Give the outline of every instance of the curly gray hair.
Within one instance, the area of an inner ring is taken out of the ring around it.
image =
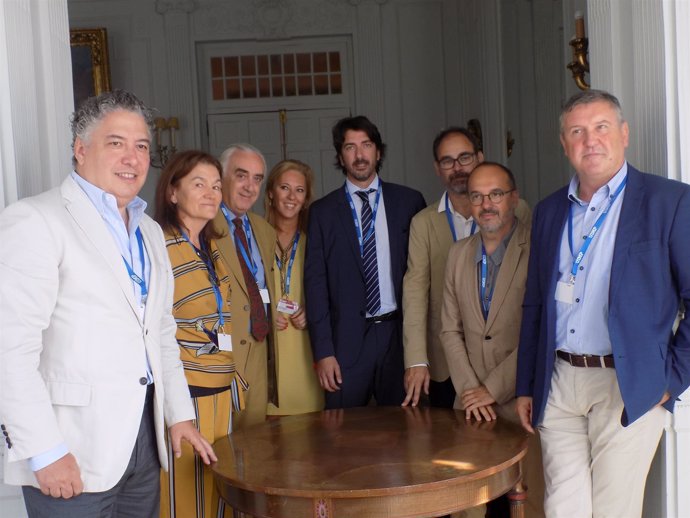
[[[151,139],[154,122],[155,110],[146,106],[136,95],[124,90],[114,90],[85,100],[71,116],[70,121],[72,136],[72,149],[77,138],[88,143],[92,129],[107,115],[118,110],[128,111],[142,115],[149,129],[149,137]],[[73,156],[73,163],[77,163]]]

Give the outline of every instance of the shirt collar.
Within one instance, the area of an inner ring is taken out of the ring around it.
[[[77,172],[73,170],[70,175],[83,191],[101,216],[105,219],[116,215],[121,218],[117,205],[115,196],[103,190],[80,176]],[[129,218],[129,224],[128,233],[131,234],[136,230],[147,206],[146,202],[137,195],[126,207]]]
[[[605,193],[607,197],[614,193],[627,175],[628,166],[626,160],[619,170],[605,185],[600,188],[597,192],[601,191],[602,189],[606,189]],[[589,202],[584,202],[578,197],[579,180],[576,174],[571,180],[568,189],[568,193],[567,195],[569,200],[576,203],[581,206],[585,206],[589,204]]]
[[[356,185],[349,180],[349,178],[346,178],[346,187],[348,192],[351,196],[355,193],[364,189]],[[380,181],[378,174],[375,174],[374,180],[372,182],[366,189],[371,189],[378,190],[379,185]]]
[[[441,213],[445,212],[446,208],[446,199],[448,199],[448,203],[452,213],[455,217],[460,218],[461,222],[465,223],[473,221],[473,217],[470,215],[467,219],[460,213],[455,210],[453,206],[452,202],[448,197],[448,193],[449,192],[445,191],[440,200],[437,208],[437,212]]]
[[[517,219],[516,217],[514,223],[510,231],[501,242],[494,251],[488,258],[496,265],[500,265],[505,255],[508,246],[517,226]],[[482,246],[481,235],[480,240],[477,246],[475,257],[475,262],[480,263],[482,260]]]

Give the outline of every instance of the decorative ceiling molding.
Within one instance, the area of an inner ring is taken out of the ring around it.
[[[320,34],[352,30],[353,8],[341,0],[323,0],[317,3],[312,0],[253,0],[245,2],[221,2],[217,0],[199,0],[194,22],[197,34],[202,34],[206,37],[226,39],[228,34],[238,37],[273,38],[285,38],[293,35]]]
[[[156,4],[155,8],[157,13],[162,14],[167,14],[173,12],[180,12],[188,14],[193,12],[196,8],[196,4],[194,0],[156,0]]]

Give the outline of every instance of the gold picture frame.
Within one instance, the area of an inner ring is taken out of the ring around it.
[[[74,101],[75,109],[83,100],[110,90],[110,77],[107,32],[105,28],[96,28],[92,29],[70,29],[70,39],[72,66]]]

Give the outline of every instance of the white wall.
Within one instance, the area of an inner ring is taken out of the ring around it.
[[[336,34],[352,37],[356,112],[369,116],[379,127],[390,149],[383,172],[384,178],[420,189],[430,203],[440,195],[441,187],[433,172],[431,146],[434,135],[447,125],[465,125],[469,118],[478,118],[483,126],[487,159],[505,161],[504,84],[501,49],[501,0],[274,0],[270,2],[228,2],[224,0],[141,2],[137,0],[69,0],[70,27],[107,27],[109,36],[113,87],[129,88],[159,109],[162,115],[180,117],[182,147],[200,146],[207,121],[200,120],[196,45],[203,41],[242,41],[316,37]],[[513,129],[519,149],[536,149],[539,141],[545,143],[538,169],[549,173],[538,173],[534,152],[530,163],[518,165],[519,175],[524,174],[527,197],[532,203],[562,180],[550,172],[563,169],[560,150],[552,151],[553,128],[544,126]],[[550,93],[547,104],[542,104],[543,95],[534,96],[528,108],[545,120],[554,120],[564,92],[561,55],[556,52],[540,57],[542,88]],[[558,50],[560,31],[542,32],[539,46]],[[535,27],[549,26],[553,20],[544,21],[540,8],[529,14]],[[548,6],[550,16],[556,18],[553,5],[560,6],[562,1],[539,0],[522,4]],[[157,176],[154,170],[142,195],[150,199]],[[535,74],[528,62],[524,74]],[[332,169],[320,173],[341,175]],[[503,25],[512,23],[509,16]]]

